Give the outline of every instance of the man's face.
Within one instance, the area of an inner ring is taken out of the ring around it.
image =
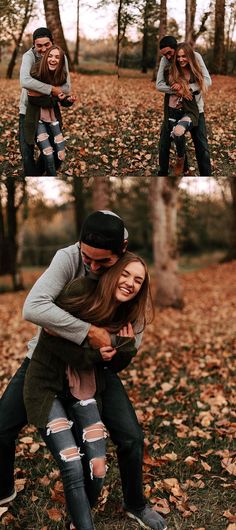
[[[34,44],[34,45],[36,52],[40,54],[40,55],[44,55],[44,54],[48,48],[49,49],[52,45],[52,44],[51,40],[47,37],[42,37],[35,39]]]
[[[165,57],[168,61],[171,61],[175,53],[175,50],[173,48],[169,47],[165,47],[160,50],[161,55]]]
[[[86,269],[98,276],[100,276],[107,269],[114,265],[118,261],[119,257],[118,255],[114,254],[111,250],[94,248],[82,242],[81,242],[80,246],[82,258],[84,264]]]

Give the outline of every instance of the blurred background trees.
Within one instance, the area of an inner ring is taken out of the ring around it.
[[[143,256],[149,263],[152,273],[157,280],[156,303],[160,306],[182,307],[184,294],[180,285],[178,271],[180,267],[186,269],[224,259],[236,259],[236,177],[209,177],[209,191],[202,193],[198,192],[197,177],[178,178],[174,177],[66,177],[63,179],[50,177],[44,178],[44,182],[49,181],[55,185],[55,201],[47,201],[40,186],[40,178],[34,177],[19,178],[9,177],[0,177],[0,274],[12,274],[14,290],[22,287],[22,277],[20,273],[22,267],[46,267],[58,248],[69,245],[78,240],[83,220],[92,211],[98,209],[111,209],[124,218],[129,234],[129,249]],[[181,183],[187,183],[193,182],[191,188],[182,187]],[[59,183],[62,190],[60,194],[56,191]]]
[[[203,54],[207,65],[211,73],[222,74],[235,74],[236,68],[236,4],[231,0],[210,0],[203,6],[195,0],[185,0],[185,11],[182,15],[185,20],[184,27],[174,19],[166,0],[97,0],[90,9],[104,17],[104,37],[97,38],[96,31],[93,39],[86,37],[86,30],[81,21],[81,10],[90,6],[85,0],[76,0],[76,11],[71,21],[71,28],[74,32],[74,42],[69,36],[66,40],[63,27],[64,3],[57,0],[43,0],[42,5],[46,24],[52,32],[55,42],[61,46],[66,52],[71,70],[76,69],[91,69],[91,64],[104,63],[111,64],[125,68],[139,69],[144,73],[155,67],[159,60],[158,42],[164,34],[171,34],[181,41],[186,40],[196,46],[198,51]],[[32,43],[31,36],[32,20],[37,28],[39,3],[34,0],[3,0],[1,12],[0,43],[0,58],[4,64],[5,72],[8,78],[12,77],[17,58],[19,64],[21,55]],[[106,13],[109,9],[113,13],[114,19],[113,29],[108,34],[106,26]],[[67,4],[69,11],[72,4],[70,0]],[[87,27],[90,22],[88,17]]]

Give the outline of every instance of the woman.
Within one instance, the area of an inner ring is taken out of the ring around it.
[[[68,510],[75,528],[81,530],[90,530],[94,529],[89,502],[93,504],[99,494],[105,474],[104,440],[106,433],[98,411],[94,394],[100,406],[99,394],[105,389],[104,368],[117,372],[128,365],[136,350],[134,346],[134,334],[144,329],[149,311],[151,298],[147,268],[143,260],[133,254],[127,252],[117,262],[101,276],[98,282],[87,277],[74,280],[64,288],[57,301],[58,305],[67,311],[97,326],[104,327],[117,337],[115,347],[105,347],[95,351],[85,344],[83,348],[65,339],[49,335],[46,331],[42,331],[26,375],[24,391],[24,397],[29,422],[35,424],[60,467]],[[72,417],[82,433],[82,447],[91,477],[96,481],[94,499],[88,499],[85,491],[83,479],[82,454],[71,431],[71,421]],[[71,373],[73,368],[79,369],[79,373]],[[68,420],[65,406],[69,414]],[[64,378],[66,371],[68,379]]]
[[[56,176],[56,170],[65,158],[65,142],[61,131],[62,125],[62,121],[59,104],[65,107],[71,106],[75,100],[74,96],[67,96],[62,92],[56,97],[43,95],[37,92],[30,91],[28,98],[28,102],[25,120],[25,139],[28,144],[34,144],[36,136],[37,144],[44,158],[46,174],[52,176]],[[57,46],[51,46],[45,53],[40,61],[34,64],[31,70],[31,76],[43,82],[56,86],[62,86],[66,81],[65,58],[63,50]]]
[[[182,174],[184,169],[186,153],[185,144],[185,136],[186,132],[197,126],[199,118],[199,112],[203,112],[203,96],[206,92],[208,87],[211,83],[209,74],[204,75],[195,55],[193,48],[188,43],[182,43],[177,46],[176,52],[171,65],[166,72],[170,86],[176,93],[169,96],[168,108],[165,109],[170,124],[171,136],[175,143],[177,154],[177,160],[175,168],[174,175],[178,176]]]

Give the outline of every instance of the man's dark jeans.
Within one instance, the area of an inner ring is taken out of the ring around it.
[[[198,126],[192,128],[190,132],[194,143],[196,156],[200,175],[203,176],[211,176],[211,167],[209,149],[208,145],[206,127],[204,113],[200,113],[199,116]],[[169,157],[171,144],[170,129],[168,124],[163,123],[161,130],[160,136],[159,147],[159,168],[158,175],[163,176],[167,176],[169,169]]]
[[[25,120],[25,115],[20,113],[19,118],[19,137],[20,149],[23,162],[23,168],[25,176],[42,176],[45,171],[45,167],[44,158],[41,152],[36,161],[34,159],[34,152],[35,146],[27,144],[25,140],[24,124]],[[60,167],[62,162],[56,155],[54,160],[56,169]]]
[[[146,503],[143,495],[142,480],[143,446],[143,434],[136,417],[134,410],[130,401],[118,376],[112,373],[109,369],[105,369],[104,372],[106,386],[101,396],[102,402],[102,419],[108,430],[112,440],[117,447],[117,453],[121,476],[124,499],[126,506],[138,510],[142,510]],[[7,388],[0,401],[0,497],[8,496],[14,486],[14,475],[15,442],[21,429],[27,424],[27,419],[23,399],[23,389],[25,373],[29,362],[27,357],[12,379]],[[91,500],[92,495],[88,492],[91,482],[86,487],[88,496]]]
[[[23,163],[24,175],[27,176],[38,176],[43,175],[45,170],[44,161],[41,153],[36,163],[34,157],[34,145],[30,145],[26,143],[24,129],[25,115],[20,113],[19,118],[19,137],[20,149]]]

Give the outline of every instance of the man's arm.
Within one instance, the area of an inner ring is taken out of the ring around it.
[[[59,250],[54,257],[49,267],[36,282],[29,293],[25,301],[23,308],[23,317],[37,325],[48,329],[54,333],[80,345],[86,337],[90,328],[90,324],[72,316],[71,314],[58,307],[55,303],[57,297],[64,287],[73,277],[73,267],[69,255],[63,250]]]
[[[197,52],[194,52],[195,57],[198,62],[202,72],[204,80],[204,83],[207,88],[211,86],[212,85],[212,81],[209,73],[201,55]],[[199,90],[199,86],[198,83],[191,83],[190,86],[191,90],[194,91]]]
[[[35,62],[33,53],[25,53],[23,56],[20,71],[20,81],[21,87],[30,90],[36,91],[46,95],[50,95],[52,90],[52,85],[47,84],[33,78],[30,73],[31,68]]]
[[[65,64],[67,79],[66,78],[66,83],[60,87],[62,92],[66,93],[64,94],[69,94],[71,91],[71,83],[69,70],[67,57],[65,55]]]
[[[158,91],[169,94],[175,94],[175,93],[166,82],[165,80],[164,73],[165,68],[168,64],[168,62],[166,58],[162,56],[157,74],[156,83],[156,87]]]
[[[38,80],[33,78],[30,73],[32,65],[35,63],[33,53],[24,53],[20,70],[20,81],[21,87],[30,90],[38,92],[44,94],[49,95],[51,94],[57,96],[61,91],[67,94],[70,93],[71,87],[70,76],[68,66],[68,61],[65,55],[65,63],[67,79],[65,84],[60,87],[55,87],[49,84],[44,83]]]

